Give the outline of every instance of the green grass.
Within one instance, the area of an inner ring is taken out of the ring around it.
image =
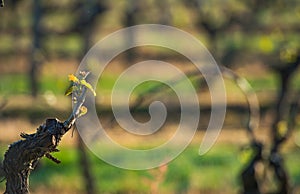
[[[26,95],[30,94],[30,88],[29,79],[27,75],[25,74],[5,74],[0,76],[0,95]],[[51,75],[53,76],[48,76],[40,77],[39,79],[39,83],[40,93],[42,94],[47,91],[51,91],[55,94],[59,95],[63,95],[69,84],[67,76],[66,74],[66,77],[62,77]]]
[[[183,153],[169,164],[165,177],[159,186],[159,190],[164,193],[181,193],[185,191],[209,191],[217,193],[223,192],[228,193],[235,193],[240,189],[238,175],[242,168],[242,164],[238,159],[239,151],[239,147],[231,144],[217,145],[209,152],[203,156],[198,156],[198,146],[194,145],[189,146]],[[32,190],[43,185],[50,189],[64,190],[83,192],[84,186],[82,182],[81,169],[79,165],[77,152],[75,148],[65,147],[61,147],[61,152],[54,155],[63,162],[58,165],[47,159],[43,159],[40,167],[34,171],[30,177],[30,182]],[[92,163],[92,170],[97,186],[98,192],[105,193],[149,193],[151,184],[156,180],[160,173],[159,169],[139,171],[126,170],[114,167],[104,162],[91,154],[89,158]],[[295,148],[284,154],[286,158],[286,164],[293,183],[299,185],[300,183],[300,166],[297,164],[300,159],[300,150]],[[3,189],[4,182],[0,185]]]
[[[6,75],[1,75],[0,80],[0,94],[5,95],[13,95],[26,94],[30,94],[30,90],[29,79],[26,74],[4,74]],[[43,76],[39,78],[39,82],[40,92],[42,94],[47,91],[51,91],[57,95],[63,95],[70,83],[68,81],[67,74],[64,78],[63,76],[47,75],[48,76]],[[105,74],[98,80],[97,89],[97,93],[101,94],[104,92],[111,92],[117,79],[118,79],[118,75]],[[159,82],[153,81],[145,81],[135,88],[134,93],[141,93],[146,92],[150,89],[156,86],[164,85]],[[119,82],[121,88],[128,88],[134,81],[134,77],[133,80],[129,79],[124,82]],[[176,85],[184,90],[184,86],[180,86],[180,84]]]
[[[173,193],[176,191],[200,190],[207,191],[213,191],[217,192],[224,191],[234,192],[238,190],[238,175],[242,165],[238,158],[238,147],[231,145],[217,145],[209,152],[203,156],[197,155],[198,147],[194,145],[187,148],[183,153],[169,164],[167,173],[165,179],[160,185],[159,189],[167,193]],[[52,189],[64,190],[64,189],[82,192],[84,187],[82,184],[81,170],[79,165],[77,152],[75,148],[65,147],[61,147],[61,152],[54,155],[63,162],[59,165],[55,164],[47,159],[42,159],[41,166],[33,172],[30,178],[31,190],[42,185]],[[98,159],[94,155],[90,154],[90,159],[92,162],[92,170],[94,176],[98,191],[112,193],[122,192],[145,193],[149,192],[149,182],[154,181],[156,177],[152,171],[137,171],[125,170],[114,167]],[[298,162],[300,159],[299,148],[293,149],[283,155],[286,157],[286,165],[292,178],[291,179],[294,184],[300,185],[300,169]],[[4,188],[4,183],[1,183],[0,188]],[[154,171],[157,175],[158,170],[156,169]]]
[[[5,74],[0,76],[0,94],[12,94],[16,95],[21,94],[28,94],[30,90],[29,83],[29,77],[25,74]],[[69,83],[67,79],[67,74],[65,77],[61,76],[50,75],[44,76],[39,78],[39,84],[41,92],[46,92],[44,91],[50,90],[57,94],[63,94]],[[97,89],[99,92],[103,91],[111,91],[119,75],[112,75],[106,74],[101,77],[97,85]],[[276,84],[274,79],[268,77],[268,78],[255,79],[249,80],[253,87],[259,89],[271,88],[275,88],[275,84]],[[136,92],[142,92],[147,90],[154,86],[159,85],[159,82],[145,82],[136,88]],[[119,83],[126,86],[134,80],[129,80],[124,83]]]
[[[27,76],[23,74],[5,74],[0,76],[0,93],[3,95],[7,95],[24,94],[29,94],[29,84]]]
[[[263,90],[272,91],[276,91],[278,88],[278,78],[277,80],[276,76],[270,75],[266,76],[265,76],[257,78],[250,79],[248,80],[250,84],[256,92],[257,91],[265,91]]]

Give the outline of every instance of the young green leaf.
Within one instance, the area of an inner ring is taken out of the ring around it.
[[[73,93],[73,91],[77,88],[75,86],[71,85],[65,92],[66,97],[67,96]]]
[[[91,90],[91,91],[95,97],[96,95],[96,93],[90,84],[84,80],[80,80],[80,84],[85,86],[86,87],[90,90]]]

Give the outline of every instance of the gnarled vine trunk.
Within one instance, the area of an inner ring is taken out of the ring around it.
[[[69,125],[66,125],[62,122],[56,119],[47,119],[45,123],[40,126],[34,134],[26,134],[22,133],[21,137],[25,139],[16,142],[10,145],[5,155],[2,168],[3,173],[6,179],[6,189],[5,194],[25,194],[29,193],[29,177],[30,173],[35,167],[38,161],[44,156],[45,156],[57,163],[61,162],[50,155],[50,153],[59,151],[56,148],[62,137],[69,129]]]

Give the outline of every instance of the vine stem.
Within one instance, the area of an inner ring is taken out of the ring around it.
[[[61,162],[50,154],[50,153],[59,151],[57,147],[60,141],[63,136],[74,124],[76,120],[80,115],[81,111],[80,110],[84,103],[86,97],[87,89],[86,85],[82,87],[80,94],[77,98],[77,102],[71,114],[67,120],[63,122],[55,118],[46,119],[45,123],[41,125],[37,128],[36,132],[32,134],[21,133],[20,136],[24,138],[11,144],[5,154],[3,162],[0,169],[0,175],[4,176],[6,180],[6,187],[5,194],[29,194],[29,177],[31,172],[35,167],[40,159],[45,156],[57,164]],[[87,72],[83,77],[84,80],[88,74]]]

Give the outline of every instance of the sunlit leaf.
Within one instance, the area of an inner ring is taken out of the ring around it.
[[[75,83],[79,83],[79,80],[75,75],[71,74],[69,76],[68,74],[69,81],[71,81]]]
[[[281,121],[277,124],[278,134],[281,136],[279,137],[284,137],[286,134],[288,129],[287,122],[285,121]]]
[[[96,93],[90,84],[84,80],[82,80],[81,79],[80,84],[85,86],[86,87],[90,90],[91,90],[94,96],[96,96]]]
[[[248,147],[248,148],[243,149],[241,153],[240,154],[239,158],[241,162],[241,163],[245,164],[249,163],[249,162],[253,157],[256,153],[256,151],[252,148]]]
[[[269,53],[273,51],[274,49],[274,45],[271,39],[267,36],[264,36],[260,38],[259,43],[260,50],[264,53]]]
[[[80,112],[79,117],[85,115],[86,114],[88,110],[85,106],[81,106],[80,108]]]
[[[284,49],[286,50],[282,50],[280,53],[280,57],[281,61],[287,62],[291,63],[296,61],[297,59],[297,53],[295,49]]]

